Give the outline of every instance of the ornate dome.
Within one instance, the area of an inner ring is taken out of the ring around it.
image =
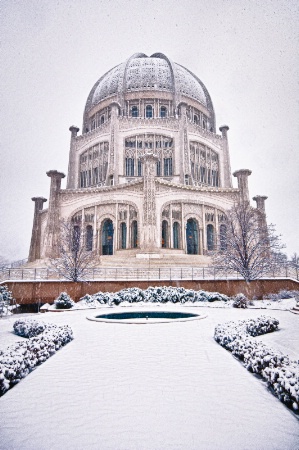
[[[85,115],[99,103],[110,97],[117,97],[116,101],[122,104],[124,97],[126,93],[142,91],[146,90],[151,91],[164,91],[173,93],[176,105],[181,101],[182,96],[195,100],[205,107],[214,114],[213,108],[210,96],[205,86],[194,74],[184,67],[168,59],[164,54],[156,53],[149,57],[142,53],[136,53],[123,63],[120,64],[109,71],[98,80],[91,91],[88,98],[85,109]]]

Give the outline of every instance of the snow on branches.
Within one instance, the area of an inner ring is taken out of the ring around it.
[[[225,223],[221,228],[219,239],[219,248],[212,254],[213,264],[217,267],[219,272],[223,271],[228,272],[237,272],[248,282],[269,275],[282,266],[285,261],[285,256],[280,252],[283,247],[280,241],[280,237],[275,234],[275,229],[273,225],[267,225],[266,218],[264,213],[250,206],[249,202],[240,202],[232,207],[227,214],[227,219]]]
[[[95,264],[95,257],[94,253],[91,249],[93,245],[89,241],[81,226],[75,225],[71,222],[61,221],[60,226],[60,230],[58,243],[56,251],[58,257],[50,259],[51,268],[62,278],[72,281],[79,281],[87,279],[90,275],[91,271]]]

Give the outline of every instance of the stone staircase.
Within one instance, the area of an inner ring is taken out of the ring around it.
[[[149,253],[121,254],[121,252],[117,252],[117,254],[109,256],[100,256],[100,263],[99,267],[105,268],[106,267],[117,267],[121,268],[125,267],[138,268],[161,268],[184,267],[206,267],[210,265],[211,261],[209,257],[201,255],[189,255],[181,253],[171,254],[173,253]]]

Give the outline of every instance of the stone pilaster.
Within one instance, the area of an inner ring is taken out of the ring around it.
[[[185,183],[185,177],[187,174],[191,181],[190,162],[190,156],[188,140],[187,121],[187,114],[186,116],[187,109],[187,105],[182,102],[179,106],[180,110],[179,121],[179,146],[181,150],[179,154],[181,159],[182,158],[179,164],[179,167],[183,167],[183,171],[179,168],[180,176],[180,183],[183,184]]]
[[[47,199],[40,197],[33,197],[31,200],[35,202],[33,223],[31,241],[28,262],[32,262],[36,260],[36,259],[40,259],[41,247],[41,226],[40,213],[43,209],[43,203],[47,201]]]
[[[141,245],[143,251],[148,252],[152,252],[156,250],[158,246],[157,218],[156,215],[156,203],[155,199],[156,195],[155,188],[156,162],[157,164],[158,157],[151,152],[150,152],[143,155],[144,167],[144,186],[143,193],[144,197],[143,204],[143,222],[142,233],[143,233]]]
[[[118,165],[119,161],[119,157],[123,157],[123,154],[119,155],[118,146],[119,122],[118,115],[119,117],[119,106],[115,103],[111,103],[111,121],[110,138],[109,161],[109,167],[107,173],[108,179],[113,176],[113,183],[114,185],[118,184],[119,169]]]
[[[61,181],[65,176],[65,174],[55,170],[47,171],[47,176],[51,177],[50,191],[48,213],[47,224],[45,236],[45,257],[58,257],[58,243],[60,226],[59,201],[59,194],[61,187]]]
[[[228,137],[227,132],[230,128],[226,125],[222,125],[219,129],[222,134],[222,144],[224,164],[223,165],[224,168],[222,168],[223,172],[223,178],[221,174],[220,175],[220,179],[224,180],[223,181],[223,186],[220,187],[232,188],[231,169],[229,152]]]
[[[79,128],[75,126],[71,126],[69,129],[71,132],[71,138],[69,156],[68,174],[67,181],[67,189],[74,189],[78,187],[78,161],[76,161],[77,156],[76,151],[76,143],[77,133],[79,132]]]
[[[250,176],[252,172],[250,170],[246,169],[240,169],[242,170],[235,171],[233,174],[234,177],[237,177],[238,183],[238,188],[240,192],[240,201],[245,203],[246,202],[250,203],[249,202],[249,197],[248,180],[248,176]]]

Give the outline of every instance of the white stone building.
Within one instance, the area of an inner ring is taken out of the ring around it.
[[[159,53],[149,56],[137,53],[102,76],[94,85],[88,97],[84,111],[82,134],[78,134],[79,128],[72,126],[67,183],[66,189],[61,189],[61,180],[65,175],[54,170],[47,172],[51,180],[48,209],[43,209],[44,198],[35,196],[35,211],[29,261],[43,260],[56,255],[60,219],[71,221],[77,229],[84,230],[86,249],[94,251],[99,264],[116,265],[130,256],[130,266],[149,258],[169,264],[205,264],[209,263],[208,252],[221,244],[218,237],[221,227],[225,227],[225,214],[240,195],[249,200],[247,177],[252,172],[243,169],[233,173],[238,179],[238,188],[233,188],[227,135],[228,125],[219,127],[221,134],[217,134],[214,108],[210,95],[203,83],[190,71]],[[264,197],[257,196],[257,208],[264,211]]]

